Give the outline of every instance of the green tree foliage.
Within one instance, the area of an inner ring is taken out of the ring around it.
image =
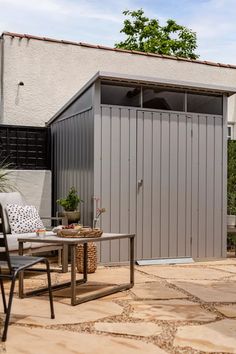
[[[199,57],[193,52],[197,47],[197,43],[196,33],[186,27],[179,25],[172,19],[167,20],[166,25],[162,27],[159,23],[158,19],[150,19],[144,15],[143,8],[136,11],[131,11],[127,10],[122,13],[127,17],[124,21],[124,26],[120,32],[125,34],[127,37],[125,41],[115,44],[115,48],[120,48],[145,52],[150,52],[167,55],[172,55],[187,58],[196,59]]]
[[[236,141],[234,140],[228,140],[228,152],[227,183],[227,211],[228,215],[235,215],[236,213]]]

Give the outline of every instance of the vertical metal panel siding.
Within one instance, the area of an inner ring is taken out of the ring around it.
[[[104,231],[123,232],[136,232],[136,110],[123,108],[107,107],[101,108],[101,115],[95,123],[95,140],[99,149],[97,149],[95,144],[95,150],[99,150],[95,163],[95,176],[99,173],[98,178],[100,185],[95,182],[95,195],[101,196],[101,204],[107,211],[103,215],[101,219],[101,226]],[[101,262],[114,261],[112,262],[128,260],[128,242],[124,240],[105,244],[103,243],[101,247]],[[101,132],[99,138],[97,132]]]
[[[218,257],[224,255],[224,235],[222,235],[224,206],[222,165],[225,153],[223,147],[224,141],[223,136],[224,122],[222,117],[193,114],[179,114],[172,112],[155,112],[130,108],[101,106],[101,115],[97,122],[97,132],[95,140],[99,148],[100,163],[97,159],[95,175],[98,171],[100,184],[96,184],[96,190],[95,194],[101,196],[101,203],[107,210],[102,219],[102,227],[105,231],[124,232],[137,232],[136,255],[138,259],[165,257],[192,256],[197,257]],[[118,242],[101,247],[101,258],[103,262],[114,261],[128,260],[128,248],[126,243]],[[138,187],[137,180],[143,180],[143,185]]]
[[[93,206],[92,198],[93,196],[93,161],[94,137],[93,112],[92,109],[79,114],[78,114],[67,119],[55,122],[51,127],[52,132],[53,154],[54,187],[55,185],[54,200],[66,196],[70,187],[75,186],[84,202],[80,205],[81,213],[81,219],[84,224],[92,224]]]

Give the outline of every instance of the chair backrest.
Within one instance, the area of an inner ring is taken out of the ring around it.
[[[8,234],[12,231],[10,231],[10,226],[7,213],[6,210],[6,205],[9,204],[25,205],[25,202],[22,196],[19,192],[9,192],[7,193],[0,193],[0,204],[2,205],[3,215],[3,219],[5,227],[5,231],[7,235]]]
[[[1,205],[0,203],[0,266],[1,268],[1,263],[4,262],[4,269],[6,264],[7,265],[9,269],[10,273],[12,270],[11,263],[9,255],[9,251],[8,246],[6,233],[5,229],[5,225],[3,215],[3,209]]]

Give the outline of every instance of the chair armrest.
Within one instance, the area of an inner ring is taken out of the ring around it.
[[[63,220],[63,217],[54,217],[44,216],[39,217],[42,219],[57,220]]]
[[[41,216],[40,218],[43,220],[47,220],[56,221],[56,225],[57,225],[61,224],[62,226],[64,218],[62,217],[57,217],[59,216],[54,217],[46,216]]]

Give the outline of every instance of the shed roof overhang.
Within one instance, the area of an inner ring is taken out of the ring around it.
[[[55,121],[60,114],[61,114],[77,99],[97,80],[104,80],[114,82],[136,84],[144,85],[167,86],[170,88],[181,89],[187,89],[194,90],[211,93],[228,94],[226,95],[230,96],[236,93],[236,87],[210,84],[191,82],[189,81],[173,80],[161,78],[132,75],[109,72],[98,71],[69,101],[45,124],[49,125]]]

